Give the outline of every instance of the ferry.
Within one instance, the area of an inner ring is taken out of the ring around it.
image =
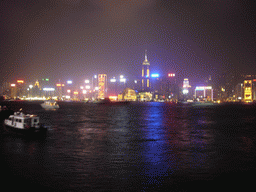
[[[39,121],[39,117],[37,115],[31,114],[24,114],[21,110],[18,112],[14,112],[14,114],[9,116],[10,117],[4,120],[4,124],[5,126],[7,131],[13,131],[25,133],[28,132],[39,132],[46,131],[46,128],[41,125]]]
[[[41,104],[42,108],[47,109],[59,109],[59,106],[56,101],[52,100],[46,100],[48,101],[43,101],[45,102]]]

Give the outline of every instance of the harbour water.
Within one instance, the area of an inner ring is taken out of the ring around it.
[[[186,191],[197,190],[202,191],[215,189],[220,190],[241,189],[245,190],[253,187],[255,168],[256,107],[251,105],[220,105],[205,107],[195,107],[183,105],[177,106],[166,103],[133,103],[122,105],[73,103],[66,102],[60,103],[60,108],[54,111],[42,109],[38,102],[18,102],[10,106],[18,109],[22,107],[24,111],[39,115],[41,122],[49,128],[46,135],[34,137],[6,132],[1,124],[0,140],[2,187],[13,189],[17,187],[28,190],[35,190],[44,189],[48,191]]]

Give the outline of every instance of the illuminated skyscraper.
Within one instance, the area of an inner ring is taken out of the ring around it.
[[[143,61],[142,68],[142,91],[150,91],[150,68],[149,70],[150,64],[147,58],[147,51],[145,51],[145,60]]]
[[[104,99],[106,97],[106,93],[107,79],[107,75],[105,74],[98,74],[98,86],[99,90],[98,95],[98,99]]]
[[[247,102],[252,102],[253,98],[252,97],[252,80],[244,80],[244,101]]]

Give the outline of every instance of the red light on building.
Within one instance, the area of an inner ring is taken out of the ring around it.
[[[253,79],[254,82],[256,82],[256,79]]]
[[[22,80],[17,80],[17,83],[24,83],[24,81]]]
[[[175,77],[175,73],[168,73],[168,77]]]

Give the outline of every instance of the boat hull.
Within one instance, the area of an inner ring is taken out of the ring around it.
[[[4,123],[4,125],[5,131],[13,133],[26,134],[44,133],[48,132],[47,131],[47,129],[41,126],[42,127],[37,128],[31,127],[28,129],[22,129],[11,126],[8,125]]]
[[[47,109],[59,109],[59,106],[58,105],[54,106],[44,105],[46,104],[41,104],[42,108]]]

